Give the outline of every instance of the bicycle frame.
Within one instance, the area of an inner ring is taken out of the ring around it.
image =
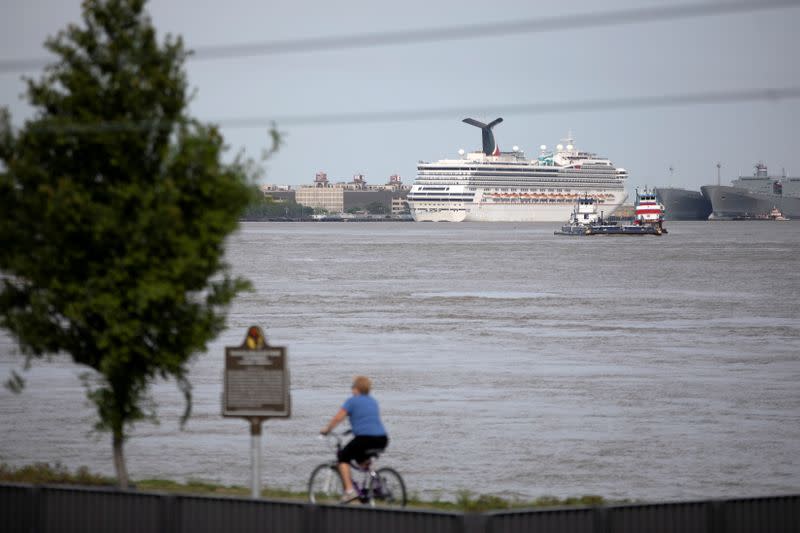
[[[350,462],[351,482],[356,494],[353,500],[357,499],[363,503],[375,506],[373,492],[381,493],[381,481],[378,475],[375,466],[377,457],[369,457],[364,464],[360,464],[354,461]],[[342,450],[342,435],[351,434],[349,430],[341,434],[332,432],[327,435],[336,439],[335,449],[337,453]],[[339,461],[334,460],[329,463],[330,468],[334,471],[338,472]],[[326,482],[326,485],[333,483],[332,478]]]

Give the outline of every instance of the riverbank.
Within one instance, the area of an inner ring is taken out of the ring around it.
[[[240,218],[240,222],[415,222],[410,218],[387,217],[383,216],[379,217],[339,216],[327,216],[319,218],[309,217],[249,217],[245,216]]]
[[[578,497],[560,498],[544,496],[534,500],[511,499],[491,494],[476,494],[465,491],[459,492],[455,501],[438,500],[424,500],[414,496],[413,490],[408,501],[408,507],[447,511],[476,512],[514,509],[596,505],[612,504],[601,496],[587,495]],[[59,485],[104,486],[115,486],[115,479],[93,473],[85,466],[80,467],[73,472],[61,464],[37,463],[16,468],[0,462],[0,482]],[[134,490],[146,492],[163,492],[235,497],[247,497],[250,493],[247,487],[231,485],[227,486],[199,480],[190,480],[184,483],[169,480],[155,479],[133,481]],[[278,499],[306,501],[307,493],[276,488],[264,488],[261,494],[264,499]]]

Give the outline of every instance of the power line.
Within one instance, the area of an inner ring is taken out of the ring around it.
[[[229,118],[214,122],[221,127],[230,128],[243,128],[264,127],[274,123],[283,126],[322,125],[331,124],[424,121],[473,114],[542,114],[572,112],[590,112],[629,109],[711,104],[726,104],[759,101],[770,101],[791,100],[800,98],[800,87],[788,87],[721,91],[630,97],[625,97],[532,103],[468,106],[415,110],[339,113],[312,115],[294,115],[276,116],[272,118]]]
[[[740,0],[731,2],[703,4],[691,4],[608,11],[599,13],[582,13],[503,22],[486,23],[446,27],[363,34],[347,36],[339,36],[196,48],[196,59],[215,59],[261,55],[266,55],[394,45],[401,45],[504,36],[525,33],[539,33],[658,21],[673,19],[744,13],[765,10],[800,6],[797,0]]]
[[[288,126],[329,125],[419,121],[460,118],[472,114],[540,114],[574,112],[589,112],[715,104],[727,104],[764,101],[771,102],[800,99],[800,87],[713,91],[599,99],[572,100],[532,103],[468,106],[414,110],[381,111],[243,118],[226,118],[205,121],[228,129],[269,128],[276,124],[281,127]],[[42,124],[35,126],[39,131],[55,131],[77,133],[148,131],[158,127],[158,123],[153,121],[121,121],[117,122]]]
[[[194,51],[191,60],[213,60],[270,55],[427,43],[539,33],[645,23],[682,19],[750,13],[760,11],[800,7],[800,0],[734,0],[723,2],[670,5],[608,11],[597,13],[580,13],[511,21],[474,24],[434,28],[365,33],[356,35],[346,35],[198,47]],[[51,63],[52,59],[45,58],[0,60],[0,73],[23,72],[40,69]]]

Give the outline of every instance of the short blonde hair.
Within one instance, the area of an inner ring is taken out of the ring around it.
[[[371,381],[368,377],[361,375],[353,377],[352,388],[356,389],[360,393],[365,395],[369,393],[371,389],[372,385]]]

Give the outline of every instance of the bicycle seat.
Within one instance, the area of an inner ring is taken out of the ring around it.
[[[368,449],[364,452],[367,457],[374,458],[378,458],[380,455],[384,450],[385,449],[379,448],[375,449]]]

